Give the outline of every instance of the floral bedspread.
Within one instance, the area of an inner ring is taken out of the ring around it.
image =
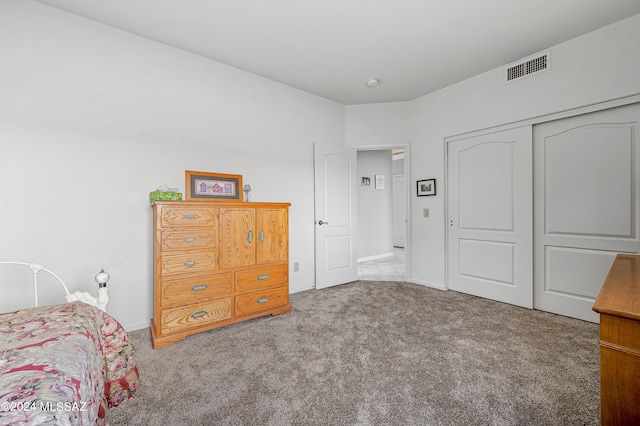
[[[105,312],[82,302],[75,302],[66,304],[32,308],[0,315],[0,425],[104,425],[107,407],[114,407],[133,396],[138,384],[138,372],[134,356],[134,349],[121,325]]]

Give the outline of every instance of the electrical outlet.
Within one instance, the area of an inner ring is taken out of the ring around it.
[[[424,208],[423,211],[423,217],[428,218],[429,216],[429,210],[428,208]]]

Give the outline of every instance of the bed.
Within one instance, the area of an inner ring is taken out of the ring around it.
[[[80,301],[49,306],[37,306],[8,313],[0,314],[0,424],[23,425],[57,424],[68,425],[104,425],[107,409],[117,406],[133,396],[138,386],[138,370],[135,362],[134,349],[121,325],[111,316],[97,307]]]

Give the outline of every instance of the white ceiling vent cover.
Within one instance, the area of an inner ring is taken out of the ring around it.
[[[507,65],[504,67],[505,73],[505,84],[521,79],[525,77],[545,71],[550,68],[550,50],[533,55],[515,62]]]

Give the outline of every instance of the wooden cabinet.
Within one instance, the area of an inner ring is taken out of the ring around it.
[[[601,380],[601,425],[640,425],[640,256],[634,255],[618,254],[592,308],[600,314],[600,358]]]
[[[206,201],[157,201],[153,204],[154,216],[154,315],[151,326],[154,348],[170,345],[191,334],[266,315],[290,313],[288,281],[288,203],[249,203]]]
[[[220,268],[231,268],[255,264],[261,264],[286,261],[287,255],[287,211],[281,208],[224,207],[219,209],[221,251],[220,252]]]

